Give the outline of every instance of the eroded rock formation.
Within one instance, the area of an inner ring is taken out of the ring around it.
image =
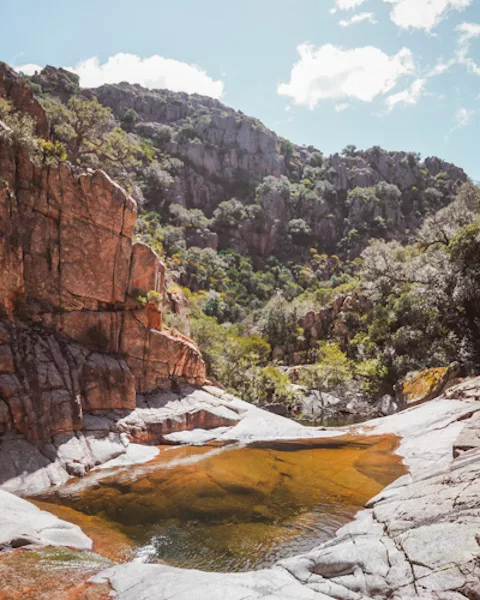
[[[0,142],[0,266],[2,273],[0,284],[0,434],[15,430],[34,442],[49,442],[55,435],[84,429],[84,414],[98,411],[133,410],[136,405],[136,393],[171,387],[172,383],[202,384],[205,380],[205,367],[199,351],[192,341],[173,330],[162,328],[160,296],[165,297],[165,266],[151,249],[132,240],[137,214],[136,203],[102,171],[83,171],[64,163],[57,166],[35,165],[26,151],[2,138]],[[46,135],[48,128],[43,110],[33,98],[30,88],[8,67],[0,64],[0,96],[37,119],[39,135]],[[141,304],[137,297],[153,291],[157,300]]]

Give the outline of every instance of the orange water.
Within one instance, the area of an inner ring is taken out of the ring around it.
[[[65,485],[42,499],[69,506],[80,512],[70,511],[66,517],[82,526],[93,539],[100,553],[102,544],[114,547],[124,544],[127,539],[141,552],[148,553],[151,558],[187,568],[220,571],[238,571],[267,567],[279,559],[307,551],[333,535],[338,528],[350,520],[368,499],[406,471],[400,460],[393,452],[398,442],[394,436],[369,437],[345,436],[339,438],[263,444],[246,447],[161,447],[159,456],[149,464],[116,469],[100,475],[93,473],[82,480]],[[94,515],[98,518],[90,524],[84,515]],[[58,509],[42,505],[53,512]],[[106,527],[100,532],[102,521]]]

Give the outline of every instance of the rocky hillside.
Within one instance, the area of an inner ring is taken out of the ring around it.
[[[43,160],[67,161],[77,169],[101,168],[131,193],[140,208],[134,237],[160,254],[173,276],[162,293],[181,300],[179,284],[189,298],[190,326],[165,304],[165,321],[195,338],[205,357],[209,374],[232,392],[255,402],[296,402],[283,367],[313,362],[316,366],[299,383],[304,387],[344,394],[346,388],[359,389],[370,398],[391,395],[408,372],[447,367],[461,356],[461,373],[474,373],[480,363],[477,331],[478,313],[474,292],[477,272],[470,258],[475,246],[480,194],[460,168],[432,156],[423,160],[415,152],[389,152],[376,147],[361,151],[352,146],[328,158],[314,147],[297,146],[264,127],[261,123],[212,99],[123,83],[82,90],[76,75],[50,66],[26,80],[47,115],[51,146],[43,144]],[[129,289],[129,302],[139,298],[138,290]],[[234,373],[229,366],[232,362],[243,366]]]
[[[195,344],[174,330],[162,326],[162,310],[169,304],[164,263],[150,248],[132,240],[137,214],[137,204],[103,172],[82,169],[66,163],[39,160],[35,152],[46,140],[37,140],[28,129],[31,116],[35,119],[37,135],[49,131],[45,113],[24,81],[5,65],[0,65],[0,99],[10,101],[9,125],[0,121],[0,321],[0,451],[8,435],[21,434],[28,441],[50,444],[59,438],[84,429],[87,415],[100,411],[136,409],[136,393],[145,393],[183,383],[197,385],[205,382],[205,365]],[[49,456],[56,453],[51,446]]]
[[[259,121],[209,98],[160,90],[146,90],[139,86],[124,83],[116,85],[106,85],[91,91],[122,123],[130,115],[134,132],[155,142],[166,153],[181,160],[183,164],[171,172],[174,181],[163,202],[180,204],[189,209],[199,208],[210,218],[221,203],[235,197],[246,207],[246,216],[241,215],[238,223],[224,223],[218,218],[211,228],[217,237],[208,236],[208,243],[217,248],[232,248],[239,252],[249,252],[252,256],[285,255],[292,250],[300,257],[303,248],[315,247],[319,252],[357,252],[370,236],[405,239],[408,231],[418,230],[426,213],[446,205],[452,200],[459,182],[466,181],[465,172],[433,156],[423,161],[413,152],[388,152],[376,147],[362,152],[350,147],[343,153],[325,157],[313,147],[296,146],[269,130]],[[159,206],[158,199],[153,198],[149,205],[153,210]]]
[[[146,193],[147,209],[162,212],[162,221],[169,223],[168,206],[177,204],[187,209],[199,209],[211,221],[186,232],[185,245],[227,249],[248,254],[258,262],[272,254],[285,259],[302,260],[310,248],[327,253],[356,256],[371,237],[406,240],[408,233],[418,229],[426,215],[451,202],[460,183],[467,179],[463,170],[432,156],[423,161],[414,152],[388,152],[376,146],[363,152],[348,146],[341,155],[324,156],[315,148],[295,145],[267,129],[261,122],[210,98],[165,90],[149,90],[137,85],[122,83],[81,91],[76,76],[63,70],[48,67],[31,79],[36,93],[54,95],[65,101],[74,94],[82,93],[108,107],[124,129],[148,141],[155,149],[161,169],[168,177],[168,183]]]

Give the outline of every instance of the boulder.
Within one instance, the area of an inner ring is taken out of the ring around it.
[[[458,375],[459,371],[459,367],[458,363],[453,363],[446,367],[431,368],[409,376],[400,384],[399,393],[398,392],[399,402],[404,406],[413,406],[429,400],[441,394],[446,388]]]

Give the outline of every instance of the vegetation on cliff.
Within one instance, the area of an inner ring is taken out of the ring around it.
[[[342,153],[327,157],[313,147],[300,147],[278,137],[257,121],[208,98],[123,84],[103,86],[94,90],[81,90],[74,74],[49,67],[30,78],[30,84],[49,116],[50,132],[58,157],[80,165],[103,168],[127,188],[142,208],[135,235],[165,257],[172,276],[189,299],[190,325],[176,314],[165,314],[166,322],[180,329],[188,327],[204,353],[212,377],[244,397],[257,402],[295,401],[295,392],[281,366],[302,363],[313,365],[300,374],[299,383],[325,391],[359,389],[375,397],[390,391],[409,371],[442,366],[459,359],[465,371],[480,367],[478,234],[479,191],[460,169],[437,158],[422,159],[413,152],[388,152],[376,147],[362,151],[350,145]]]

